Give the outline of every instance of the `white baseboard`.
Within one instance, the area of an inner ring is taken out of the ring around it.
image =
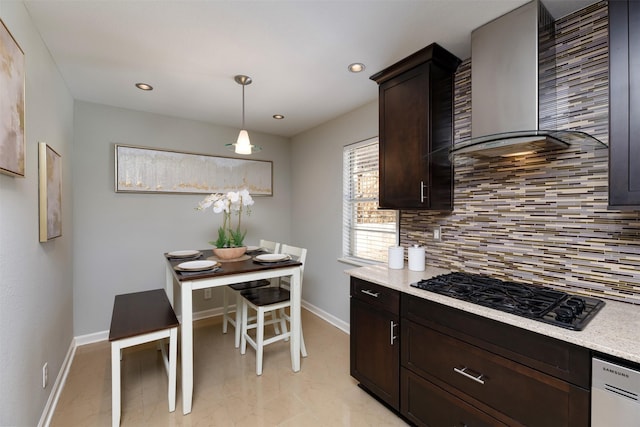
[[[56,378],[40,419],[37,427],[48,427],[50,424],[61,393],[64,387],[71,366],[74,358],[77,346],[75,338],[71,341],[69,349]]]
[[[315,315],[341,330],[347,334],[350,334],[350,324],[313,305],[303,300],[302,303],[302,307],[306,309]]]
[[[82,335],[75,338],[76,347],[108,340],[109,334],[109,330],[105,330],[107,331],[103,331],[90,334]]]

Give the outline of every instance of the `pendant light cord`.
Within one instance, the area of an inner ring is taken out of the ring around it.
[[[245,130],[245,84],[242,84],[242,129]]]

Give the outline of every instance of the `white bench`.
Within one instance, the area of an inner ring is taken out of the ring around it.
[[[176,389],[177,341],[177,333],[179,322],[163,289],[119,295],[115,297],[109,337],[111,344],[112,388],[112,421],[113,427],[118,427],[120,423],[121,411],[121,367],[122,349],[145,343],[161,340],[169,339],[169,346],[168,355],[165,345],[160,345],[168,376],[168,390],[169,412],[175,411]]]

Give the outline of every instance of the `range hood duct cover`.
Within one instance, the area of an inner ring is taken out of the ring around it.
[[[575,143],[607,147],[602,142],[583,132],[557,129],[555,84],[548,84],[549,79],[555,82],[555,76],[549,74],[555,71],[554,28],[553,18],[539,0],[534,0],[474,30],[471,36],[472,51],[471,66],[472,80],[472,138],[457,144],[449,151],[451,156],[461,155],[479,157],[513,156],[565,148]],[[547,80],[545,92],[540,90],[540,77]],[[544,109],[544,118],[540,113],[541,104]]]

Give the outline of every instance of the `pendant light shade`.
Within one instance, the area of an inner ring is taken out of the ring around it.
[[[252,146],[250,141],[249,136],[247,131],[243,129],[240,132],[238,136],[234,151],[238,154],[243,154],[247,155],[252,153]]]
[[[242,85],[242,126],[235,144],[226,144],[227,148],[233,151],[237,154],[248,155],[260,151],[261,147],[256,145],[252,145],[247,131],[245,129],[245,109],[244,92],[245,86],[252,83],[252,79],[245,75],[237,75],[233,78],[238,84]]]

